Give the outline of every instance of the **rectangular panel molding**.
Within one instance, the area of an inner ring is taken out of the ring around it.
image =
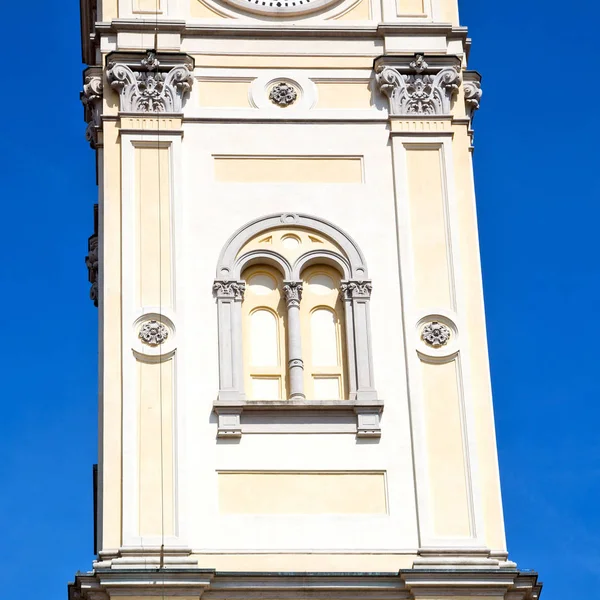
[[[216,182],[233,183],[346,183],[358,184],[363,183],[363,172],[362,157],[358,156],[214,156],[214,170]]]
[[[219,509],[222,514],[320,515],[331,514],[387,514],[387,497],[385,472],[314,472],[310,471],[302,472],[268,471],[259,472],[237,471],[222,471],[218,473]]]

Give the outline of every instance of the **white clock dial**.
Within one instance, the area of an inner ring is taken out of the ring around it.
[[[273,16],[289,16],[313,12],[330,5],[336,4],[339,0],[224,0],[229,4],[237,7],[243,10]]]

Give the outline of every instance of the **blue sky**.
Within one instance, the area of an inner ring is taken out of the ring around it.
[[[600,392],[595,324],[600,288],[598,249],[599,188],[597,139],[600,132],[596,102],[600,92],[592,51],[600,9],[590,2],[574,6],[551,0],[535,2],[462,0],[461,16],[474,40],[470,66],[483,72],[484,101],[476,119],[475,166],[489,339],[507,534],[511,556],[523,568],[536,569],[545,583],[544,600],[583,597],[600,585],[600,439],[597,433]],[[16,24],[3,30],[4,84],[0,107],[7,120],[0,135],[0,186],[3,209],[0,270],[2,313],[0,356],[5,384],[0,432],[0,565],[2,597],[34,596],[42,586],[47,600],[66,600],[66,585],[77,569],[89,569],[92,559],[91,467],[96,457],[97,315],[89,299],[84,258],[95,196],[93,152],[86,147],[79,94],[81,79],[77,1],[27,3],[3,2],[3,21]],[[32,41],[30,50],[20,47],[24,34]],[[39,17],[30,19],[35,6]]]

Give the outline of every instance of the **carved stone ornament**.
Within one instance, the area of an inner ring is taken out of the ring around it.
[[[394,66],[381,62],[376,65],[376,81],[380,91],[388,97],[390,105],[390,114],[395,115],[423,116],[442,115],[450,115],[452,102],[459,89],[461,80],[458,63],[448,65],[448,60],[435,65],[432,60],[428,65],[423,55],[416,55],[413,61],[408,64]]]
[[[84,74],[84,83],[80,98],[84,106],[84,117],[87,124],[86,137],[92,148],[96,148],[98,140],[98,133],[102,124],[101,119],[103,92],[103,86],[102,71],[101,67],[89,67]]]
[[[483,93],[481,88],[480,77],[478,73],[473,71],[469,71],[465,73],[464,79],[464,95],[467,115],[472,118],[475,111],[479,109],[481,100]]]
[[[217,298],[229,298],[241,301],[242,300],[245,292],[245,282],[241,281],[235,281],[217,280],[213,285],[213,290]]]
[[[426,344],[435,348],[439,348],[447,344],[451,336],[451,330],[444,324],[437,322],[430,322],[423,329],[421,337]]]
[[[278,82],[271,90],[269,97],[271,102],[281,107],[286,107],[294,103],[298,96],[297,90],[291,85],[285,82]]]
[[[98,306],[98,284],[99,264],[98,241],[98,206],[97,203],[94,207],[94,234],[88,238],[88,254],[85,258],[85,263],[88,270],[88,280],[91,284],[90,293],[90,298],[96,307]]]
[[[365,281],[358,280],[354,281],[346,281],[342,282],[341,287],[344,297],[348,300],[355,298],[370,298],[372,290],[372,285],[371,281]]]
[[[149,50],[143,58],[138,57],[137,65],[130,60],[118,61],[114,53],[110,54],[106,73],[107,79],[112,88],[118,92],[120,97],[120,110],[124,112],[153,113],[177,113],[182,111],[183,100],[190,91],[193,84],[193,78],[191,74],[194,64],[186,60],[181,64],[173,66],[164,66],[156,53]]]
[[[297,282],[289,281],[284,283],[283,289],[288,307],[294,305],[299,305],[302,295],[303,286],[302,282]]]
[[[150,320],[145,322],[142,326],[139,333],[139,337],[142,341],[144,343],[151,346],[157,346],[163,344],[167,339],[169,335],[169,332],[166,326],[158,321],[154,320]]]

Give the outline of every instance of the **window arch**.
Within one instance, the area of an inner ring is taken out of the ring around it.
[[[230,238],[220,256],[214,288],[217,300],[219,327],[220,391],[215,407],[221,419],[225,406],[248,406],[245,401],[250,400],[255,408],[261,400],[267,403],[293,401],[293,406],[332,406],[344,402],[360,416],[371,405],[377,416],[382,408],[373,384],[369,315],[371,286],[364,257],[354,241],[333,224],[307,215],[284,214],[266,217],[247,224]],[[377,427],[370,426],[369,434],[378,435],[378,416]]]

